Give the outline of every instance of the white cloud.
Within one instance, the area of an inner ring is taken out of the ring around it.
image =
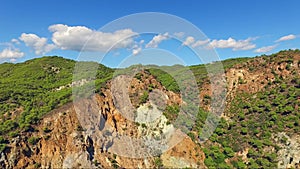
[[[194,43],[195,41],[194,37],[190,36],[188,36],[182,44],[182,45],[187,46],[188,46]]]
[[[169,39],[169,36],[167,31],[166,33],[157,35],[153,37],[153,38],[148,44],[147,43],[145,47],[148,48],[157,48],[159,43],[160,43],[165,40]]]
[[[176,32],[175,31],[174,36],[178,38],[182,38],[185,34],[184,32]]]
[[[11,61],[9,62],[16,62],[18,60],[14,58],[13,58],[9,60]]]
[[[44,54],[53,50],[54,48],[55,50],[55,45],[51,44],[47,44],[47,38],[37,36],[36,34],[30,34],[22,33],[22,34],[19,38],[20,40],[24,42],[26,46],[31,47],[33,49],[34,49],[36,55],[39,55]]]
[[[259,53],[265,53],[271,51],[275,48],[276,48],[277,45],[273,45],[271,46],[267,46],[259,48],[255,50],[254,51],[254,52]]]
[[[142,51],[142,46],[144,42],[144,40],[140,40],[139,42],[135,42],[135,46],[134,44],[132,48],[131,47],[132,51],[132,55],[136,56],[137,55]]]
[[[231,48],[235,51],[240,50],[247,50],[252,49],[256,47],[257,46],[250,41],[252,41],[256,39],[254,38],[249,38],[242,40],[236,40],[230,37],[230,38],[223,40],[225,39],[218,40],[214,40],[209,43],[210,47],[219,48]]]
[[[92,30],[84,26],[71,26],[60,24],[52,25],[48,28],[52,33],[53,31],[52,40],[56,46],[63,50],[72,50],[79,51],[83,50],[88,51],[106,51],[112,47],[115,49],[118,48],[124,48],[128,47],[134,43],[132,36],[138,35],[130,29],[118,30],[112,33],[109,33]]]
[[[210,41],[209,39],[203,40],[198,40],[196,41],[194,37],[190,36],[188,36],[182,44],[182,46],[190,46],[190,45],[195,48],[196,47],[208,44]]]
[[[136,48],[135,47],[132,51],[133,56],[134,55],[138,55],[142,50],[142,48],[140,47]]]
[[[275,42],[279,42],[284,41],[291,40],[296,38],[296,36],[292,34],[288,35],[282,37],[275,41]]]
[[[196,47],[205,45],[209,43],[211,41],[208,39],[204,40],[199,40],[192,44],[192,47]]]
[[[15,62],[16,60],[17,59],[23,57],[25,54],[18,49],[6,48],[0,52],[0,60],[5,60],[9,59],[11,62]]]
[[[19,40],[15,39],[13,39],[12,38],[11,43],[18,44],[16,45],[20,44]]]
[[[144,40],[140,40],[139,44],[142,45],[145,41]]]

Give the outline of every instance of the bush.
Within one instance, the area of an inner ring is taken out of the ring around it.
[[[163,167],[163,165],[162,161],[160,157],[159,157],[155,158],[155,159],[154,163],[157,168],[159,168]]]
[[[143,94],[140,98],[139,104],[142,104],[147,102],[149,95],[147,91],[146,92],[145,90]]]
[[[1,135],[0,137],[0,144],[3,143],[7,142],[6,141]]]
[[[165,111],[163,113],[166,117],[167,119],[172,121],[176,119],[180,110],[179,106],[175,104],[174,105],[166,106]]]
[[[240,160],[238,161],[233,161],[232,163],[234,167],[239,169],[244,168],[246,168],[246,164],[245,164]]]
[[[41,168],[41,163],[35,163],[34,166],[34,168],[38,168],[36,169]]]
[[[190,132],[187,134],[194,142],[196,138],[195,136],[192,132]]]
[[[16,131],[11,131],[13,132],[9,132],[9,136],[13,138],[14,137],[16,137],[20,134]]]
[[[28,143],[33,144],[31,145],[35,145],[39,140],[39,138],[33,136],[28,139]]]
[[[241,134],[246,135],[248,133],[248,129],[246,128],[242,128],[241,130]]]
[[[47,133],[51,132],[51,131],[48,127],[44,127],[43,130],[46,134]]]
[[[229,147],[225,147],[224,149],[224,153],[229,157],[233,157],[234,155],[234,151]]]
[[[79,124],[78,124],[76,128],[77,131],[84,131],[83,127]]]
[[[141,126],[143,128],[147,128],[146,124],[144,123],[142,123]]]
[[[213,159],[211,158],[213,157],[208,156],[210,157],[205,158],[204,162],[207,167],[210,168],[215,168],[215,163]]]
[[[0,153],[4,151],[6,148],[7,147],[6,144],[0,144]]]

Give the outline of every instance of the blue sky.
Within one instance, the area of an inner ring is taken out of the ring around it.
[[[300,0],[291,0],[287,1],[277,0],[268,1],[256,0],[231,0],[226,1],[222,0],[209,0],[205,1],[199,0],[184,1],[174,0],[132,0],[128,1],[120,0],[84,1],[80,0],[64,1],[53,0],[49,1],[31,0],[26,1],[20,0],[3,0],[0,6],[0,61],[19,62],[44,55],[59,55],[68,58],[76,59],[79,54],[79,50],[85,44],[77,38],[84,36],[81,34],[69,34],[68,31],[73,29],[96,33],[98,38],[104,41],[108,41],[108,44],[96,43],[88,49],[104,52],[111,39],[121,36],[134,35],[135,31],[134,28],[120,29],[119,32],[99,32],[98,29],[114,20],[127,15],[143,12],[160,12],[175,15],[187,20],[199,28],[208,37],[206,45],[213,46],[221,59],[251,56],[274,53],[283,49],[287,49],[300,48],[300,12],[299,8],[300,4]],[[115,67],[120,64],[124,58],[131,54],[140,54],[156,35],[156,41],[147,47],[166,50],[177,49],[170,52],[177,54],[184,60],[186,64],[197,64],[201,62],[191,59],[187,59],[191,53],[186,47],[182,47],[184,42],[180,43],[172,41],[170,32],[162,32],[161,34],[145,35],[132,39],[119,47],[104,59],[103,63],[109,66]],[[184,32],[184,38],[190,47],[200,39],[189,37],[188,32]],[[94,48],[98,45],[100,50]]]

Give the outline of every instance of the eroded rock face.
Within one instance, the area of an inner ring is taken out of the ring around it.
[[[286,133],[282,132],[275,135],[275,140],[277,143],[281,148],[278,152],[278,168],[287,168],[300,167],[300,137],[296,135],[295,136],[289,137]]]
[[[77,168],[81,167],[88,168],[110,168],[114,167],[135,168],[151,168],[156,167],[157,163],[156,159],[160,158],[161,162],[165,167],[176,168],[180,167],[205,168],[204,161],[205,156],[199,145],[195,143],[187,136],[178,142],[176,135],[170,136],[171,143],[177,143],[169,147],[163,154],[157,153],[158,157],[141,155],[144,152],[133,152],[133,154],[140,153],[141,157],[132,158],[120,155],[123,151],[131,152],[135,146],[144,145],[137,142],[131,142],[124,139],[117,139],[123,136],[127,136],[128,140],[131,138],[154,137],[159,136],[163,132],[167,138],[169,133],[176,131],[174,127],[168,123],[166,119],[158,109],[167,105],[178,104],[184,104],[180,96],[174,92],[168,91],[151,75],[147,75],[147,77],[141,76],[142,80],[134,79],[122,90],[129,93],[130,99],[124,100],[119,104],[123,107],[130,102],[134,105],[130,109],[137,109],[142,115],[133,116],[129,119],[124,117],[124,113],[119,110],[114,101],[114,97],[118,97],[122,100],[122,93],[119,95],[112,95],[111,83],[108,83],[107,88],[103,88],[100,95],[96,94],[93,97],[79,100],[75,104],[71,103],[65,105],[49,113],[41,120],[39,125],[35,126],[36,131],[21,133],[20,136],[13,138],[5,151],[0,154],[0,168],[60,168],[64,167],[69,168]],[[248,69],[249,65],[262,64],[266,61],[257,58],[254,63],[250,63],[246,66],[240,65],[226,70],[227,86],[227,103],[236,95],[236,92],[247,92],[254,93],[262,90],[268,82],[274,80],[272,69],[283,78],[289,76],[290,72],[284,68],[289,64],[299,70],[299,64],[295,62],[300,59],[297,55],[294,63],[279,63],[275,65],[266,65],[266,67],[258,70],[252,70]],[[299,166],[299,138],[289,137],[287,143],[281,143],[282,150],[278,151],[280,157],[278,166],[281,168]],[[147,85],[153,85],[160,92],[149,94],[150,101],[152,96],[158,95],[164,98],[163,102],[157,103],[157,107],[151,105],[154,101],[139,105],[139,97],[143,94],[143,90],[148,90]],[[211,109],[209,105],[205,103],[205,97],[211,96],[212,90],[209,83],[205,83],[200,92],[200,99],[202,106],[207,110]],[[32,137],[38,138],[35,143],[29,143],[28,139]],[[240,153],[244,161],[247,161],[246,157],[247,151]],[[122,82],[126,82],[126,77],[122,77],[118,80]],[[142,121],[154,121],[142,126]],[[153,116],[148,116],[147,113],[154,113]],[[140,124],[139,125],[131,119],[137,120]],[[181,136],[181,132],[176,132]],[[134,110],[129,112],[136,113]],[[119,147],[112,146],[117,144]]]
[[[176,142],[179,135],[174,134],[170,141],[175,143],[162,154],[156,153],[159,157],[155,157],[151,155],[138,157],[122,156],[122,154],[117,152],[125,148],[128,152],[132,151],[131,146],[137,146],[137,144],[127,145],[130,143],[124,139],[118,139],[124,137],[139,139],[143,137],[153,137],[153,134],[167,133],[174,130],[171,124],[167,124],[167,120],[162,114],[162,112],[158,113],[160,119],[156,118],[157,121],[142,129],[142,125],[135,122],[124,117],[115,106],[110,88],[103,90],[101,95],[96,94],[90,98],[81,99],[74,103],[67,104],[49,113],[41,120],[39,125],[35,126],[35,131],[22,134],[11,142],[10,147],[6,152],[0,154],[0,166],[3,168],[44,168],[107,168],[117,167],[134,168],[151,168],[156,167],[155,159],[161,158],[163,164],[167,167],[178,167],[178,165],[186,167],[203,167],[204,156],[199,146],[188,138],[184,138],[177,143]],[[166,100],[166,104],[171,104],[181,102],[180,97],[174,93],[166,91],[163,87],[159,86]],[[153,109],[147,106],[150,102],[140,106],[139,110]],[[28,140],[31,136],[37,138],[36,143],[29,143]],[[152,78],[146,83],[158,83]],[[146,84],[139,82],[140,88],[145,88]],[[146,116],[139,116],[142,122]],[[158,127],[157,132],[153,131],[155,127]],[[137,89],[129,89],[133,93]],[[156,107],[154,111],[159,111]],[[151,111],[146,110],[146,112],[151,113]],[[120,147],[114,147],[115,144]]]
[[[205,158],[205,154],[201,151],[200,146],[194,144],[194,142],[188,137],[186,137],[183,141],[178,144],[171,149],[161,155],[161,158],[164,166],[170,168],[206,168],[206,167],[203,162]]]

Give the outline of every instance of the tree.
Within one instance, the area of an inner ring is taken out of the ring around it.
[[[234,156],[234,151],[231,149],[233,148],[227,147],[224,148],[224,152],[229,158],[230,156],[230,158]]]

